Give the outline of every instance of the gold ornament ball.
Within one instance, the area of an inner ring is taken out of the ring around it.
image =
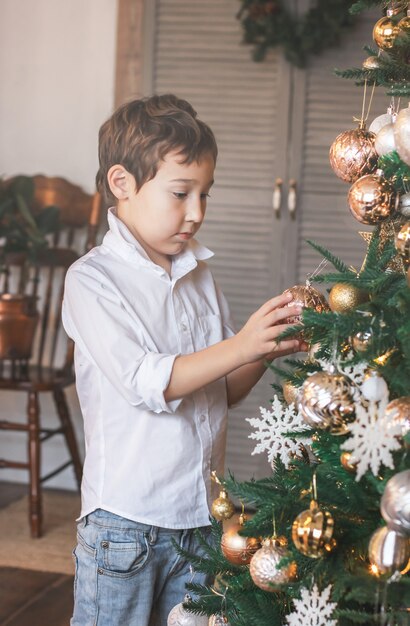
[[[379,60],[377,56],[370,56],[366,59],[365,59],[362,65],[363,69],[371,70],[378,69],[380,66]]]
[[[296,399],[299,391],[299,387],[296,386],[289,381],[285,381],[282,385],[282,387],[284,398],[287,404],[289,405],[296,402]]]
[[[395,243],[396,249],[403,261],[406,268],[410,267],[410,222],[407,222],[402,226],[400,230],[396,235],[395,239]]]
[[[260,548],[260,543],[259,539],[252,537],[246,537],[239,534],[239,531],[243,530],[244,517],[240,515],[239,522],[240,523],[232,525],[222,536],[221,543],[221,548],[224,555],[232,564],[241,565],[249,564],[252,556]]]
[[[311,558],[318,558],[324,555],[326,551],[331,551],[335,544],[332,540],[334,525],[334,521],[330,513],[319,508],[316,501],[312,500],[309,509],[304,511],[297,516],[292,526],[292,539],[297,549],[303,554]]]
[[[407,537],[387,527],[381,527],[374,532],[370,540],[369,547],[369,559],[372,566],[377,569],[378,574],[386,574],[391,575],[406,569],[410,558],[410,543]]]
[[[389,51],[394,46],[395,40],[399,33],[399,27],[397,22],[391,19],[392,18],[388,16],[382,18],[378,20],[374,27],[373,32],[373,38],[378,47],[385,51]]]
[[[306,424],[313,428],[325,429],[336,435],[348,433],[349,424],[354,418],[354,410],[353,393],[351,381],[344,374],[321,371],[313,374],[306,379],[298,396],[298,407]]]
[[[337,176],[346,182],[352,183],[362,176],[375,170],[377,166],[378,156],[375,149],[375,134],[364,129],[359,128],[340,133],[336,138],[331,146],[329,153],[330,165]]]
[[[289,554],[281,541],[273,537],[264,541],[262,546],[253,556],[250,562],[250,574],[255,585],[264,590],[270,592],[277,591],[272,585],[278,585],[285,584],[296,577],[297,566],[294,561],[285,566],[281,567],[279,565],[281,560]]]
[[[366,331],[359,331],[353,336],[351,340],[352,346],[355,352],[359,353],[363,353],[367,351],[370,347],[373,339],[373,334],[370,329]]]
[[[235,511],[235,507],[231,500],[228,498],[228,494],[225,490],[221,490],[218,498],[213,501],[211,509],[212,514],[214,518],[220,521],[230,519],[233,515]]]
[[[399,30],[406,34],[410,33],[410,15],[406,15],[408,16],[403,17],[398,24],[398,26]]]
[[[361,223],[369,225],[374,225],[380,223],[389,219],[395,211],[396,193],[392,184],[379,173],[365,175],[354,182],[349,191],[348,198],[348,202],[350,210],[353,216]]]
[[[348,471],[352,473],[356,473],[356,465],[357,464],[351,463],[350,458],[351,460],[351,453],[344,451],[341,455],[341,465]]]
[[[386,410],[386,415],[392,415],[394,422],[399,423],[402,428],[402,436],[404,437],[410,430],[410,396],[404,396],[393,400],[387,405]]]
[[[369,300],[368,292],[353,285],[341,283],[336,283],[332,288],[329,295],[329,304],[330,308],[333,312],[344,313],[348,313],[355,309],[360,305],[363,304]]]
[[[298,305],[304,308],[310,308],[320,313],[330,310],[325,298],[322,293],[310,285],[296,285],[284,291],[284,293],[291,293],[293,300],[286,306],[291,306]],[[287,319],[288,324],[296,324],[301,322],[302,318],[301,316],[292,316]]]

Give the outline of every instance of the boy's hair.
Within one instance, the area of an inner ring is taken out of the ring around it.
[[[117,109],[113,114],[101,127],[99,133],[99,169],[96,180],[98,190],[109,199],[113,199],[107,180],[108,171],[114,164],[120,164],[135,177],[137,190],[156,175],[160,163],[168,153],[175,151],[181,155],[181,162],[188,164],[199,160],[206,154],[210,154],[216,163],[217,147],[214,135],[209,126],[197,118],[197,113],[188,102],[171,94],[165,94],[136,100],[126,103]]]

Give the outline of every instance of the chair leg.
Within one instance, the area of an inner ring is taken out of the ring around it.
[[[31,531],[31,536],[35,538],[41,536],[42,526],[42,508],[40,474],[40,450],[39,427],[39,416],[40,410],[38,398],[38,393],[30,391],[28,395],[28,402],[27,411],[29,426],[28,450],[30,481],[29,504],[29,519]]]
[[[70,414],[64,391],[61,389],[53,389],[53,395],[57,410],[61,423],[66,441],[73,463],[75,475],[79,490],[81,488],[82,472],[82,464],[78,449],[76,438],[70,415]]]

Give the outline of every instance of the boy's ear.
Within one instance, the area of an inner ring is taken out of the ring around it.
[[[126,200],[130,195],[136,191],[136,186],[134,177],[120,164],[115,164],[108,170],[107,179],[111,192],[117,200]]]

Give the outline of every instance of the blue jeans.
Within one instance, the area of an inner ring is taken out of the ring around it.
[[[172,608],[183,600],[186,592],[184,585],[192,579],[188,562],[177,554],[171,540],[190,552],[197,554],[202,553],[193,529],[185,530],[165,529],[131,521],[103,510],[98,509],[78,522],[77,546],[73,552],[76,566],[74,586],[74,612],[70,626],[167,626],[167,617]],[[207,582],[204,575],[197,573],[193,582],[202,584]],[[210,527],[202,527],[200,532],[210,541]]]

